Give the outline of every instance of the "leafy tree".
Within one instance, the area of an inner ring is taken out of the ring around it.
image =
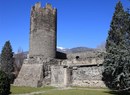
[[[112,19],[111,23],[108,37],[106,43],[106,57],[105,55],[103,66],[104,64],[104,70],[102,74],[103,74],[103,80],[107,87],[111,88],[109,89],[121,90],[121,91],[130,89],[130,25],[130,21],[128,12],[125,12],[123,8],[122,3],[119,1],[116,6],[115,8],[115,12]]]
[[[9,95],[10,93],[10,82],[8,77],[6,73],[0,70],[0,95]]]
[[[1,57],[1,70],[3,71],[8,75],[11,82],[13,81],[13,73],[12,73],[14,70],[13,64],[14,62],[13,54],[11,45],[9,41],[7,41],[4,46],[2,50]]]

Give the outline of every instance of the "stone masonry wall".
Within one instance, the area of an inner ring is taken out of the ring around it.
[[[28,59],[24,60],[24,64],[23,64],[18,76],[15,80],[14,83],[15,86],[26,86],[35,87],[39,87],[49,85],[51,84],[51,65],[59,64],[60,62],[60,60],[52,59],[50,58],[44,59],[37,57],[36,58]]]
[[[35,6],[32,7],[31,11],[30,28],[30,42],[29,55],[30,59],[32,57],[39,56],[43,56],[45,58],[49,58],[47,57],[54,58],[56,57],[56,40],[57,18],[57,12],[55,8],[54,10],[50,4],[48,4],[44,7],[46,8],[41,8],[41,3],[36,3]]]
[[[86,65],[91,65],[95,64],[98,65],[102,64],[104,60],[100,58],[89,58],[85,60],[80,59],[82,60],[78,59],[80,60],[72,59],[74,60],[63,60],[62,63],[64,65],[74,65],[72,66],[76,65],[74,66],[79,65],[83,65],[88,64]]]
[[[23,64],[18,76],[15,80],[14,83],[15,86],[27,86],[34,87],[38,87],[42,86],[43,76],[43,64]]]
[[[93,58],[103,58],[105,53],[105,50],[104,52],[96,50],[94,51],[88,51],[84,52],[72,53],[68,53],[67,55],[67,59],[72,60],[76,58],[77,55],[79,58],[79,59],[85,60]]]
[[[69,66],[65,65],[67,66],[63,65],[54,65],[52,66],[51,67],[51,86],[61,87],[62,85],[62,87],[65,86],[74,86],[89,87],[105,87],[105,86],[102,80],[102,66],[100,65],[101,66],[93,65],[81,65]]]
[[[102,66],[98,66],[94,65],[96,66],[91,66],[77,67],[73,68],[72,73],[72,86],[76,86],[89,87],[105,87],[105,86],[102,80]]]

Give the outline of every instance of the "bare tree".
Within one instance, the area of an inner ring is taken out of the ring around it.
[[[17,76],[22,66],[24,59],[26,59],[26,57],[22,49],[20,48],[19,47],[17,54],[14,55],[15,59],[15,64],[14,68],[15,66],[15,70],[16,76]]]
[[[102,42],[101,44],[97,46],[97,49],[99,49],[103,51],[105,51],[105,48],[106,42]]]

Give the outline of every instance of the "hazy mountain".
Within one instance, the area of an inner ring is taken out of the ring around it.
[[[96,49],[85,47],[74,47],[76,48],[66,49],[64,48],[60,49],[62,48],[57,48],[57,52],[58,51],[66,53],[75,53],[84,52],[91,51],[95,51]]]
[[[86,52],[90,51],[89,52],[93,51],[91,52],[95,51],[99,51],[99,49],[90,48],[86,47],[77,47],[68,49],[68,48],[57,47],[57,51],[65,53],[75,53]],[[26,56],[27,58],[28,51],[24,52],[23,51],[24,56]],[[15,55],[17,55],[16,53]]]

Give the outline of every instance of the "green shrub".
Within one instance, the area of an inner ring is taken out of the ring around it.
[[[10,91],[10,81],[6,73],[0,70],[0,95],[9,95]]]

